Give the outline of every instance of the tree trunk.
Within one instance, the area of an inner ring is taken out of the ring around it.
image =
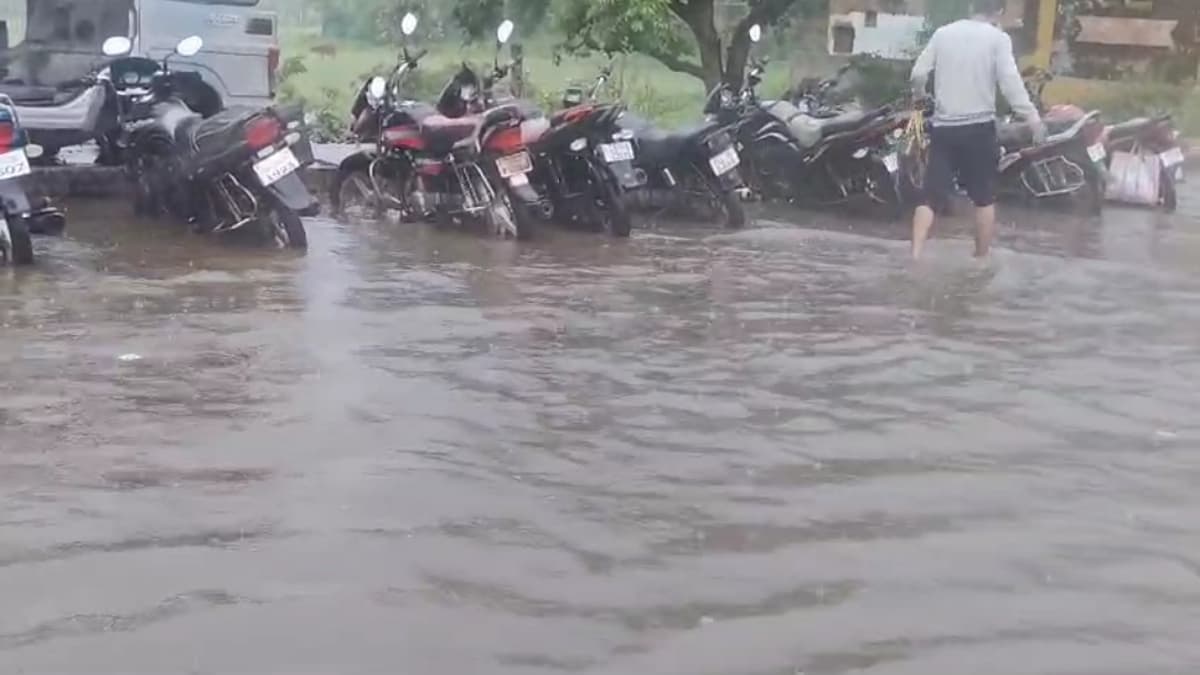
[[[723,58],[721,37],[715,26],[715,17],[714,0],[673,0],[671,4],[672,9],[689,27],[696,41],[699,54],[702,76],[707,92],[718,86],[723,81],[725,73]]]

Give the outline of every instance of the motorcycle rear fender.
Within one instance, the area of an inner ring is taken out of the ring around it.
[[[0,182],[0,202],[3,206],[4,213],[8,215],[21,215],[29,213],[32,209],[25,187],[24,177],[17,177]]]
[[[727,191],[736,189],[743,186],[743,181],[740,175],[740,171],[735,168],[717,178],[717,183],[721,189]],[[711,168],[706,166],[709,174],[712,173]]]
[[[520,175],[525,179],[523,182],[516,176],[507,179],[508,186],[510,194],[522,203],[529,204],[537,204],[542,201],[540,196],[528,180],[528,175]]]
[[[268,192],[281,204],[294,211],[301,216],[316,216],[320,210],[319,204],[309,191],[297,171],[281,179],[267,188]]]
[[[633,161],[623,161],[604,165],[609,170],[619,186],[624,189],[635,189],[642,186],[646,181],[645,173],[637,170],[634,165]]]

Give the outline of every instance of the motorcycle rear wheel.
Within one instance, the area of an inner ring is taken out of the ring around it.
[[[602,228],[611,236],[619,238],[626,238],[631,236],[632,226],[632,217],[622,194],[612,183],[601,175],[592,175],[594,208],[598,209],[598,216],[597,220]]]
[[[25,219],[18,216],[5,216],[7,234],[6,241],[0,241],[0,245],[3,249],[2,253],[8,263],[20,266],[32,265],[34,261],[34,254],[31,236]]]
[[[307,233],[301,218],[288,207],[278,204],[271,207],[267,214],[258,220],[266,243],[280,249],[306,250],[308,246]]]
[[[1178,203],[1177,189],[1174,176],[1171,172],[1164,170],[1161,179],[1161,191],[1162,207],[1166,213],[1175,213],[1178,207]]]

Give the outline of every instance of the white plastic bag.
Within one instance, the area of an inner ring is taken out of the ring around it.
[[[1113,153],[1109,173],[1106,196],[1108,200],[1147,206],[1155,206],[1160,202],[1162,171],[1161,159],[1155,154],[1142,152],[1135,149],[1135,153],[1118,151]]]

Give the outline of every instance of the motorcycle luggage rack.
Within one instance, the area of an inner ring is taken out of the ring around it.
[[[259,204],[253,193],[231,174],[225,174],[213,184],[221,198],[225,199],[230,210],[240,219],[231,225],[223,226],[219,224],[214,227],[212,233],[222,233],[237,230],[254,221],[259,208]],[[246,215],[246,210],[242,209],[231,189],[240,192],[250,203],[249,215]]]

